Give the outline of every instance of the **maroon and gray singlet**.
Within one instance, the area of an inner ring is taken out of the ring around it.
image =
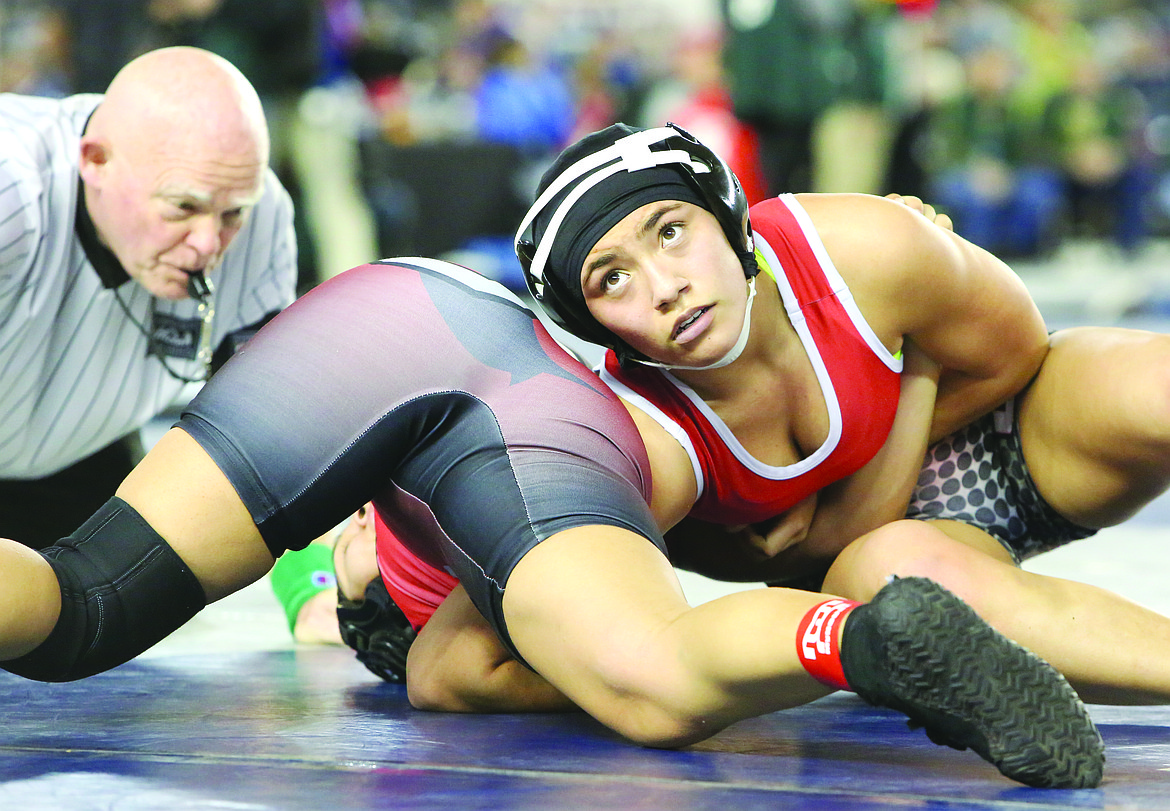
[[[510,648],[502,613],[502,594],[512,568],[536,543],[571,527],[602,524],[626,528],[665,548],[646,503],[650,490],[649,462],[637,430],[619,400],[591,372],[561,349],[529,310],[506,289],[466,269],[431,259],[404,259],[366,265],[346,272],[315,288],[274,319],[213,377],[182,415],[179,426],[199,442],[233,484],[273,554],[303,547],[370,500],[383,520],[424,561],[452,572]]]

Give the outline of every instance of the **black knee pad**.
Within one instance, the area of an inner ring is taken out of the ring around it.
[[[26,656],[0,663],[0,667],[21,676],[42,681],[67,681],[83,678],[127,662],[181,626],[206,605],[206,596],[198,580],[178,555],[130,505],[113,497],[73,534],[40,552],[54,570],[61,588],[61,613],[51,635]]]

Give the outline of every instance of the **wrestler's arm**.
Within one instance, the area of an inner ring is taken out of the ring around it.
[[[852,475],[821,490],[817,510],[804,541],[798,551],[805,556],[828,563],[850,542],[884,524],[903,518],[921,468],[934,413],[938,383],[938,366],[911,342],[903,346],[903,368],[898,408],[894,423],[881,449],[866,465]]]
[[[623,400],[640,434],[650,463],[652,484],[650,504],[651,512],[660,531],[665,532],[687,516],[699,496],[690,458],[679,442],[658,423],[635,405]]]
[[[826,487],[777,518],[745,527],[724,527],[691,519],[682,521],[665,534],[673,565],[716,579],[739,582],[779,581],[823,573],[837,553],[853,539],[891,521],[902,519],[921,466],[933,412],[938,367],[910,342],[906,346],[897,416],[885,443],[871,461],[851,476]],[[768,558],[761,555],[758,549],[779,549]]]
[[[576,710],[576,706],[542,677],[519,662],[506,650],[493,630],[472,603],[462,586],[457,586],[443,601],[412,643],[407,662],[407,690],[412,706],[425,710],[456,712],[552,712]]]
[[[996,257],[898,202],[865,195],[799,195],[838,270],[846,280],[863,315],[887,347],[898,349],[904,337],[912,339],[942,369],[931,435],[934,441],[973,421],[1022,389],[1037,371],[1049,347],[1045,324],[1021,279]]]
[[[896,193],[891,193],[884,196],[888,199],[904,205],[921,214],[930,221],[947,230],[954,231],[954,226],[950,216],[938,210],[932,205],[916,196],[910,195],[903,195]]]

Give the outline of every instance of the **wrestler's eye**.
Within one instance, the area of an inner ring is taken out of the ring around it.
[[[668,245],[676,241],[682,237],[685,225],[680,222],[670,222],[663,224],[659,232],[659,238],[663,245]]]
[[[628,275],[619,270],[611,270],[603,274],[600,281],[600,286],[602,291],[607,293],[619,288]]]

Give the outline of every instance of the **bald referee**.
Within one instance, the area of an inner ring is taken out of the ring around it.
[[[195,48],[168,48],[147,53],[123,67],[104,95],[88,94],[56,100],[0,93],[0,405],[0,512],[6,531],[31,546],[45,546],[66,535],[109,498],[140,456],[139,428],[173,404],[187,402],[210,372],[260,325],[293,300],[296,281],[296,251],[291,200],[268,167],[268,134],[258,96],[242,74],[222,58]]]

